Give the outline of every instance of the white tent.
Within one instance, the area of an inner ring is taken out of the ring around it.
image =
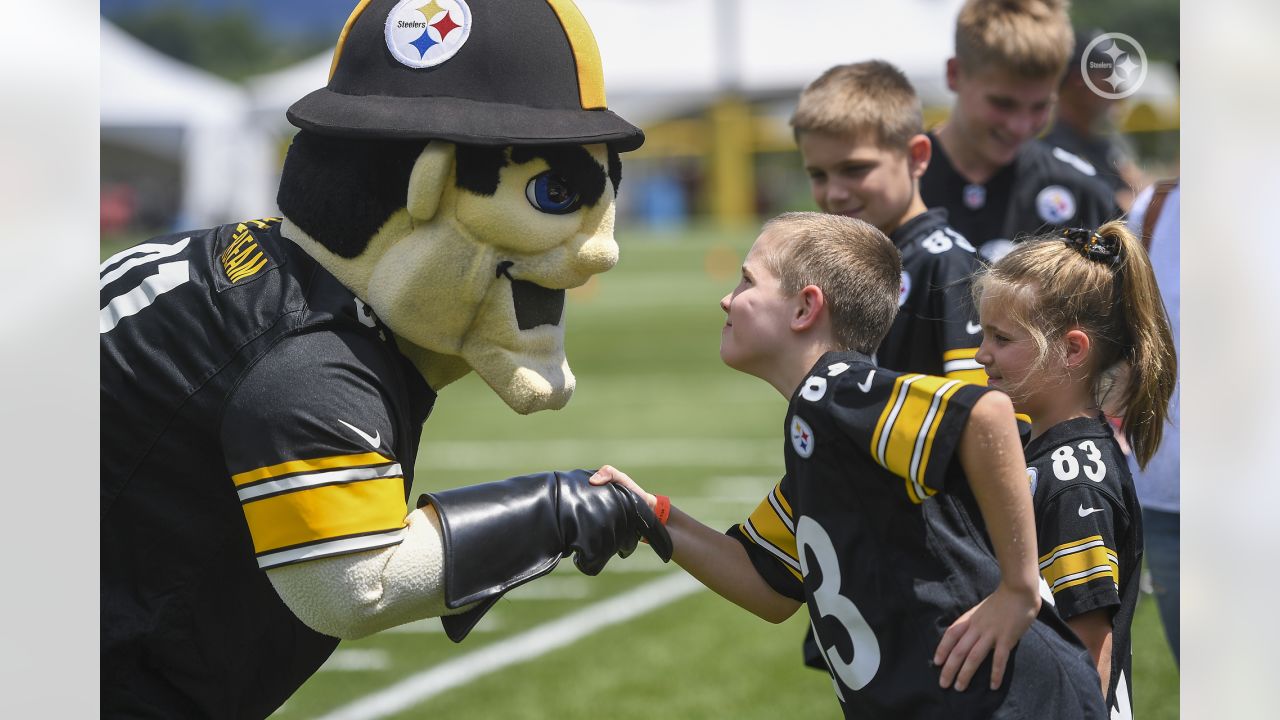
[[[102,19],[101,24],[101,68],[100,123],[102,139],[145,149],[153,154],[177,158],[182,168],[182,194],[180,223],[186,227],[203,227],[237,218],[269,214],[271,191],[263,187],[263,165],[269,166],[272,159],[261,143],[261,133],[248,122],[249,100],[241,87],[159,53]]]

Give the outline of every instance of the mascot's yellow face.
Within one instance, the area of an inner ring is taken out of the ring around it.
[[[592,275],[611,269],[619,257],[614,236],[614,188],[608,173],[608,149],[603,145],[483,150],[479,161],[456,162],[455,153],[476,151],[433,140],[418,158],[410,179],[406,211],[389,220],[362,256],[343,262],[356,266],[337,274],[360,295],[401,340],[436,354],[461,358],[511,407],[521,413],[564,407],[575,384],[564,351],[564,290],[583,285]],[[467,177],[457,177],[461,164]]]

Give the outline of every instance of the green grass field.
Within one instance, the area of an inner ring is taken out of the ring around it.
[[[502,478],[534,471],[615,464],[713,526],[725,527],[744,518],[781,474],[781,427],[786,403],[769,386],[721,366],[717,353],[722,315],[717,301],[736,284],[736,268],[755,234],[752,228],[738,233],[688,232],[677,238],[620,233],[622,257],[618,267],[569,295],[566,346],[579,386],[567,409],[524,417],[512,412],[474,375],[444,389],[424,431],[413,493]],[[800,643],[807,622],[801,612],[783,625],[770,625],[702,590],[542,655],[486,674],[461,672],[460,684],[409,707],[384,714],[334,711],[446,663],[477,655],[538,626],[677,574],[642,545],[631,559],[614,559],[599,577],[583,577],[567,560],[552,574],[508,595],[461,646],[447,641],[436,621],[425,621],[342,645],[331,661],[272,717],[284,720],[325,717],[558,718],[778,718],[838,718],[840,713],[827,675],[800,666]],[[1178,714],[1178,675],[1162,637],[1153,602],[1144,597],[1135,625],[1135,718],[1175,718]]]

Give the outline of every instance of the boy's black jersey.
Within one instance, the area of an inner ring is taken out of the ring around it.
[[[1047,605],[1017,646],[1000,691],[989,691],[990,659],[980,668],[971,687],[963,693],[938,688],[939,669],[932,666],[932,656],[947,626],[995,590],[1000,576],[976,502],[959,465],[956,449],[972,406],[988,389],[957,380],[885,370],[857,353],[824,354],[791,399],[785,426],[785,476],[745,521],[727,532],[742,543],[761,577],[779,593],[807,603],[815,634],[829,667],[846,718],[1098,718],[1104,716],[1098,678],[1082,646]]]
[[[936,135],[930,134],[933,145],[933,157],[920,182],[920,193],[927,207],[946,207],[950,224],[974,244],[982,258],[991,261],[1002,256],[1013,243],[1024,237],[1063,227],[1083,227],[1094,229],[1120,215],[1111,192],[1088,162],[1060,148],[1053,147],[1037,138],[1027,142],[1019,151],[1014,161],[1001,169],[984,184],[971,183],[955,169]]]
[[[1076,418],[1056,425],[1027,445],[1026,452],[1036,514],[1041,574],[1052,593],[1059,614],[1066,619],[1101,608],[1111,613],[1113,633],[1110,682],[1107,701],[1114,717],[1132,717],[1131,628],[1139,593],[1139,581],[1143,551],[1140,506],[1126,460],[1105,418]]]
[[[986,374],[975,358],[982,337],[970,291],[972,278],[981,267],[973,246],[947,223],[947,210],[935,208],[916,216],[895,230],[890,237],[901,253],[903,269],[898,313],[888,333],[877,350],[875,360],[878,365],[892,370],[942,376],[986,385]]]
[[[436,398],[421,376],[396,349],[392,335],[350,291],[279,232],[279,220],[269,219],[162,237],[117,254],[101,266],[101,690],[104,715],[135,717],[266,717],[330,655],[338,641],[305,627],[279,599],[263,569],[320,557],[385,547],[399,542],[421,427]]]

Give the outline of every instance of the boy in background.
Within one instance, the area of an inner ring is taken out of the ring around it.
[[[719,303],[727,315],[719,351],[727,366],[764,380],[789,400],[785,429],[785,476],[744,522],[721,534],[646,491],[618,469],[603,466],[590,481],[622,483],[643,498],[669,530],[675,561],[712,590],[766,620],[781,623],[805,603],[845,717],[1105,718],[1098,676],[1081,644],[1053,611],[1041,612],[1031,499],[1009,396],[970,383],[879,368],[870,359],[895,318],[901,265],[897,249],[882,233],[863,221],[825,214],[789,213],[768,221],[743,263],[741,283]]]
[[[974,244],[980,256],[992,262],[1008,251],[1019,237],[1068,226],[1097,227],[1119,216],[1112,194],[1090,163],[1071,153],[1036,139],[1049,121],[1059,86],[1075,44],[1065,0],[968,0],[959,12],[955,35],[955,56],[946,61],[946,79],[956,98],[949,118],[931,137],[937,150],[921,181],[921,196],[928,207],[947,207],[951,224]]]
[[[941,208],[927,209],[919,191],[919,179],[931,162],[932,142],[924,133],[920,100],[904,74],[888,62],[876,60],[832,67],[804,88],[791,121],[815,202],[823,212],[857,218],[868,222],[890,238],[901,253],[903,267],[897,317],[875,353],[876,364],[892,370],[931,374],[985,384],[985,374],[974,359],[981,336],[969,291],[971,277],[981,266],[969,241],[948,224],[948,210]]]

